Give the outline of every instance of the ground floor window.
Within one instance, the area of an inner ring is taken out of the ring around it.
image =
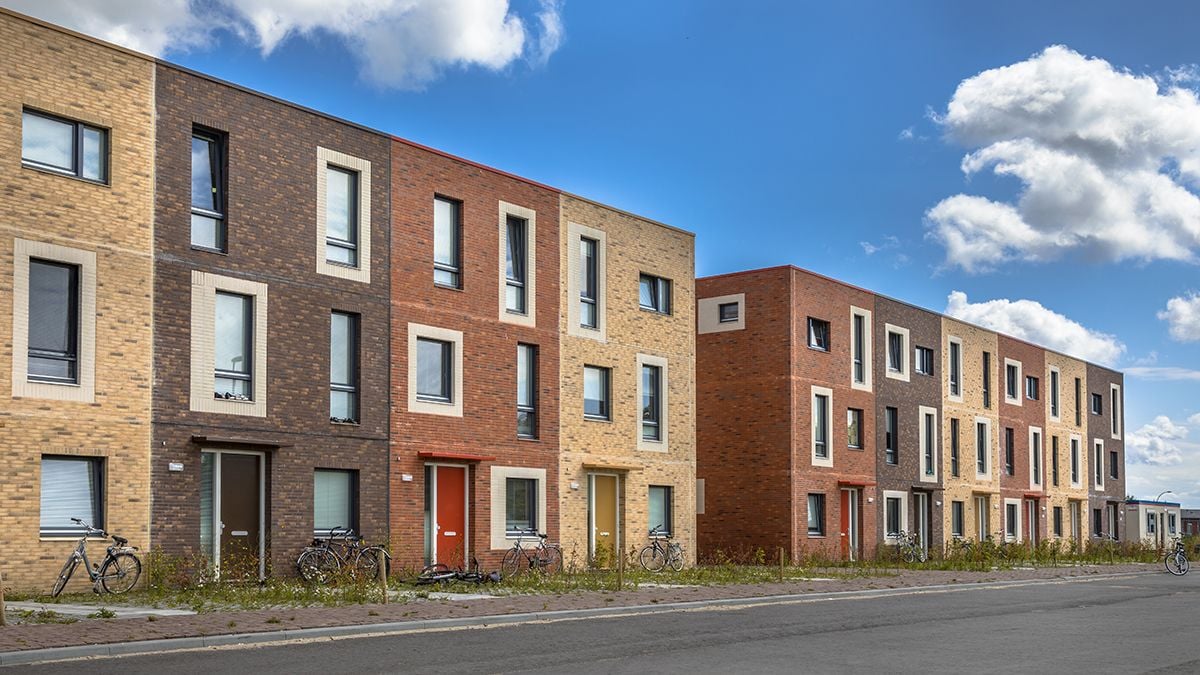
[[[823,536],[825,533],[825,494],[809,494],[807,498],[808,513],[807,514],[807,531],[810,536]]]
[[[357,472],[345,470],[315,469],[314,474],[314,505],[313,509],[314,525],[314,537],[328,537],[334,528],[351,528],[358,532],[357,513]]]
[[[104,475],[102,458],[53,456],[43,456],[41,463],[40,514],[40,537],[77,537],[84,533],[84,528],[72,522],[71,518],[77,518],[97,528],[104,528]]]
[[[902,508],[901,499],[897,497],[887,497],[885,502],[886,518],[886,532],[887,536],[892,537],[897,536],[902,529],[901,520],[901,514]]]
[[[653,486],[649,486],[648,503],[649,526],[650,530],[658,527],[658,534],[671,535],[673,531],[672,520],[673,488],[669,486]]]
[[[986,496],[975,496],[975,513],[977,533],[977,540],[982,541],[990,537],[989,518],[989,514],[988,510],[989,504],[989,498]]]
[[[1018,537],[1019,527],[1018,522],[1019,514],[1018,505],[1014,503],[1005,503],[1005,538],[1010,541],[1015,541]]]
[[[1053,506],[1053,527],[1055,536],[1060,537],[1063,535],[1063,521],[1062,506]]]
[[[951,505],[952,536],[962,537],[964,533],[964,503],[960,501],[953,501]]]
[[[530,478],[518,478],[508,477],[506,483],[505,516],[506,532],[513,533],[527,530],[536,529],[538,524],[537,511],[538,498],[537,493],[537,480]]]

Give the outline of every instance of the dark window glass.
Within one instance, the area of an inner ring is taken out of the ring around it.
[[[441,197],[434,198],[434,284],[454,288],[461,288],[461,203]]]
[[[1038,400],[1040,395],[1039,392],[1039,381],[1038,377],[1028,376],[1026,378],[1026,397],[1030,400]]]
[[[97,182],[106,182],[108,177],[108,130],[43,113],[25,110],[22,115],[22,162],[26,165]]]
[[[964,503],[960,501],[952,501],[952,536],[962,537],[964,532]]]
[[[1056,371],[1050,371],[1050,414],[1055,417],[1060,417],[1059,392],[1059,373]]]
[[[580,238],[580,326],[591,328],[598,328],[598,241],[587,238]]]
[[[314,474],[313,497],[314,537],[329,537],[333,528],[348,528],[358,531],[358,472],[349,470],[315,469]]]
[[[1031,434],[1031,444],[1030,453],[1031,451],[1033,481],[1036,486],[1042,484],[1042,471],[1041,467],[1042,459],[1041,435],[1037,433]]]
[[[984,423],[976,422],[976,450],[977,474],[984,474],[988,473],[988,448],[987,427]]]
[[[959,344],[955,342],[949,342],[949,365],[950,369],[949,382],[950,395],[955,396],[961,396],[961,348]]]
[[[519,437],[532,438],[537,437],[537,349],[534,345],[518,344],[517,351],[517,433]]]
[[[104,471],[103,458],[43,456],[41,460],[40,503],[40,537],[76,537],[84,535],[85,529],[70,519],[77,518],[97,528],[104,528]]]
[[[1094,519],[1093,530],[1096,533],[1103,532],[1103,518],[1101,509],[1094,509],[1093,512]],[[1148,529],[1149,533],[1154,533],[1154,525],[1153,514],[1147,514],[1151,517],[1148,521]]]
[[[897,464],[898,458],[898,409],[890,406],[885,409],[885,454],[886,462],[893,465]]]
[[[829,458],[828,439],[828,425],[829,397],[818,393],[814,398],[814,426],[813,431],[815,454],[818,458]]]
[[[506,220],[506,310],[513,313],[526,314],[527,247],[526,243],[527,231],[527,220],[509,214]]]
[[[453,344],[450,342],[419,337],[417,341],[417,398],[426,400],[448,402],[453,401]]]
[[[225,164],[224,137],[215,133],[194,129],[191,142],[191,245],[198,247],[220,251],[226,251],[226,233],[224,184]]]
[[[1077,439],[1071,439],[1070,444],[1070,463],[1071,481],[1077,484],[1080,480],[1079,472],[1080,458],[1079,443]]]
[[[537,506],[538,502],[538,484],[535,479],[515,478],[506,478],[506,494],[505,498],[506,518],[506,532],[513,533],[536,529],[538,524]]]
[[[253,396],[253,299],[248,296],[217,291],[215,301],[215,398],[251,400]]]
[[[642,439],[657,441],[661,439],[661,368],[653,365],[642,365]]]
[[[810,317],[808,319],[808,347],[823,351],[829,351],[830,347],[830,322]]]
[[[894,497],[887,497],[885,500],[885,505],[886,523],[885,521],[886,536],[893,537],[899,534],[903,528],[901,524],[901,499]]]
[[[358,389],[359,373],[358,361],[359,341],[359,319],[357,315],[338,312],[332,312],[331,317],[330,350],[330,418],[332,422],[355,423],[359,421]]]
[[[984,407],[990,409],[991,405],[991,354],[988,352],[983,352],[982,358],[983,376],[983,401]]]
[[[584,417],[609,420],[610,412],[609,389],[610,369],[592,366],[584,366]]]
[[[718,307],[720,323],[735,322],[739,320],[739,305],[735,302],[730,303],[721,303]]]
[[[862,448],[861,438],[862,428],[862,410],[850,408],[847,414],[848,436],[848,447],[855,448]]]
[[[918,374],[929,375],[934,375],[933,349],[918,346],[915,350],[916,354],[916,360],[915,369]],[[952,379],[954,376],[954,363],[952,359],[951,367],[952,369]],[[955,346],[952,342],[952,353]]]
[[[28,332],[28,380],[68,383],[78,383],[78,373],[80,317],[79,266],[31,258],[29,265]]]
[[[657,527],[657,534],[670,536],[673,532],[673,488],[669,486],[658,486],[650,485],[648,493],[648,505],[649,529],[652,530]]]
[[[853,381],[856,383],[865,383],[865,363],[864,359],[865,347],[864,343],[865,337],[865,316],[858,314],[854,314],[852,318],[853,342]]]
[[[1011,428],[1005,428],[1004,442],[1005,446],[1005,471],[1007,475],[1012,476],[1015,474],[1014,456],[1015,456],[1014,441],[1014,430]]]
[[[957,478],[960,474],[960,459],[959,420],[953,417],[950,421],[951,453],[951,475]]]
[[[359,196],[358,183],[359,177],[357,172],[330,165],[326,167],[326,254],[328,262],[354,267],[358,265],[359,216],[358,212]]]
[[[1018,369],[1016,365],[1006,364],[1006,394],[1009,399],[1017,399],[1019,386],[1018,379]]]
[[[1015,539],[1018,526],[1018,504],[1007,503],[1005,506],[1005,534],[1007,539]]]
[[[927,413],[924,416],[924,446],[923,450],[924,464],[924,471],[925,475],[935,475],[935,416]]]
[[[889,332],[887,334],[888,347],[887,358],[887,367],[890,372],[903,372],[904,346],[903,336],[899,333]]]
[[[825,520],[825,494],[809,494],[807,500],[808,504],[807,523],[807,530],[809,535],[814,536],[823,536],[825,532],[824,524]]]
[[[1052,483],[1055,487],[1059,486],[1059,436],[1052,436]]]
[[[1118,452],[1114,450],[1115,451],[1109,451],[1109,475],[1111,479],[1119,479],[1119,463]]]
[[[642,308],[667,315],[671,312],[671,280],[641,273],[639,281],[639,303]]]
[[[1077,427],[1081,426],[1081,378],[1074,378],[1074,393],[1075,415],[1075,424]]]
[[[1063,515],[1061,506],[1053,506],[1053,527],[1055,536],[1061,537],[1063,534]]]
[[[1110,396],[1111,400],[1110,404],[1111,424],[1112,435],[1115,436],[1119,434],[1119,425],[1118,421],[1119,417],[1119,405],[1118,398],[1119,394],[1117,389],[1110,389]]]

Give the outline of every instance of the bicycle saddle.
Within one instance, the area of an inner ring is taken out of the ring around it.
[[[125,546],[129,540],[123,537],[115,535],[112,535],[112,538],[118,546]]]

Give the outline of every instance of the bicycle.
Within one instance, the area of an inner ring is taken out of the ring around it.
[[[86,530],[62,568],[52,589],[51,596],[56,598],[62,593],[78,565],[82,562],[93,584],[93,592],[99,594],[101,588],[111,594],[122,594],[130,590],[136,585],[141,573],[141,561],[134,552],[137,548],[128,545],[127,539],[94,527],[74,517],[70,520]],[[88,560],[86,549],[87,538],[97,535],[107,538],[111,536],[115,544],[106,548],[106,555],[99,567]]]
[[[501,570],[502,578],[518,575],[525,570],[535,570],[545,574],[555,574],[562,570],[563,557],[561,549],[557,544],[547,544],[547,535],[538,533],[535,528],[517,531],[517,538],[512,547],[505,554],[501,563]],[[539,539],[538,546],[526,548],[522,545],[525,539],[535,535]]]
[[[301,577],[308,583],[328,583],[345,567],[364,579],[371,580],[378,576],[379,568],[379,553],[384,557],[385,573],[390,564],[390,556],[385,547],[378,545],[363,546],[363,538],[356,536],[351,528],[345,527],[330,528],[328,538],[315,538],[311,545],[305,548],[297,558],[296,567]]]
[[[1175,537],[1173,541],[1173,550],[1167,553],[1164,558],[1164,564],[1168,572],[1176,576],[1181,576],[1186,575],[1190,568],[1190,564],[1185,552],[1185,547],[1181,538]]]
[[[957,559],[968,559],[974,557],[975,553],[974,541],[955,535],[948,548],[948,558]]]
[[[908,533],[902,530],[895,534],[897,550],[898,553],[906,563],[911,564],[917,561],[923,562],[927,561],[928,555],[924,548],[920,546],[918,537],[916,533]]]
[[[676,573],[684,568],[684,558],[682,545],[672,541],[670,533],[660,533],[663,527],[659,525],[650,530],[649,535],[651,542],[642,549],[639,554],[639,561],[643,568],[651,572],[659,572],[669,565]],[[666,544],[662,544],[665,538]]]
[[[443,563],[437,563],[425,566],[414,581],[415,585],[446,584],[458,581],[468,582],[478,584],[499,581],[500,577],[496,572],[482,573],[477,559],[472,557],[470,568],[465,570],[463,568],[453,569]]]

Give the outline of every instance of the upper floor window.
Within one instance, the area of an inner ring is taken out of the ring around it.
[[[22,161],[24,165],[100,183],[108,182],[108,130],[44,113],[24,109],[22,117]]]
[[[935,468],[936,454],[936,418],[934,413],[923,413],[923,425],[922,450],[924,474],[928,476],[933,476],[936,472]]]
[[[1019,401],[1019,365],[1012,363],[1005,363],[1005,370],[1006,398],[1011,401]]]
[[[885,407],[885,459],[887,463],[893,465],[897,464],[898,458],[898,409],[894,407]]]
[[[719,322],[724,323],[737,322],[739,318],[739,303],[734,302],[722,303],[718,305]]]
[[[193,130],[191,142],[191,246],[225,252],[227,247],[227,235],[225,215],[225,158],[224,135],[198,128]]]
[[[1075,419],[1075,424],[1077,427],[1081,426],[1081,384],[1081,378],[1074,378],[1074,397]]]
[[[642,439],[656,441],[661,440],[661,391],[662,383],[661,368],[653,365],[642,365]]]
[[[984,408],[990,409],[991,405],[991,354],[985,351],[982,355],[982,386],[983,402]]]
[[[907,379],[908,364],[906,363],[907,337],[905,331],[888,329],[886,333],[887,337],[887,343],[886,366],[888,373],[901,375],[903,379]]]
[[[584,416],[588,418],[604,420],[610,419],[611,412],[610,405],[610,369],[596,366],[584,366]]]
[[[506,276],[505,305],[506,311],[519,314],[525,314],[527,305],[527,267],[526,252],[527,220],[508,214],[506,221]]]
[[[598,328],[598,243],[594,238],[580,237],[580,325],[589,328]]]
[[[1080,481],[1079,468],[1080,470],[1080,455],[1079,440],[1076,438],[1070,438],[1070,477],[1071,483],[1077,485]]]
[[[1091,393],[1091,410],[1092,414],[1099,415],[1103,414],[1103,398],[1101,394],[1097,393]]]
[[[828,321],[810,317],[808,319],[808,346],[814,349],[824,351],[829,351],[830,347],[830,325]]]
[[[462,288],[461,239],[461,203],[444,197],[434,197],[434,284],[450,288]]]
[[[332,165],[326,165],[326,258],[328,262],[353,267],[358,266],[359,228],[358,182],[359,176],[357,172]]]
[[[866,315],[852,311],[852,381],[859,384],[866,383],[867,368],[866,363],[866,347],[865,343],[866,337]]]
[[[416,341],[417,347],[417,371],[416,394],[418,399],[439,402],[452,402],[454,395],[453,386],[454,378],[453,343],[419,336]]]
[[[950,418],[950,428],[951,454],[950,463],[951,475],[957,478],[960,474],[960,459],[959,420],[956,418]]]
[[[330,351],[330,421],[340,423],[357,423],[359,419],[358,385],[359,379],[358,353],[359,349],[359,319],[357,315],[340,312],[331,312]]]
[[[1118,451],[1112,449],[1109,453],[1109,477],[1115,480],[1119,478],[1119,460]]]
[[[215,297],[215,309],[214,354],[215,358],[214,385],[215,398],[229,399],[245,401],[253,400],[253,354],[254,299],[250,296],[227,292],[217,291]]]
[[[1004,444],[1005,454],[1005,473],[1010,476],[1015,475],[1015,457],[1014,432],[1014,428],[1005,428]]]
[[[639,301],[641,308],[664,314],[671,314],[671,280],[641,273],[639,281]]]
[[[851,448],[862,448],[862,443],[861,435],[862,433],[862,424],[863,410],[851,408],[847,412],[847,420],[848,438],[847,445]]]
[[[36,259],[29,259],[28,331],[27,380],[73,384],[79,383],[80,305],[80,267],[75,265]]]
[[[976,422],[976,450],[977,474],[982,475],[989,473],[988,454],[989,456],[989,431],[986,422]]]
[[[961,397],[962,393],[961,382],[961,364],[962,360],[961,349],[961,343],[954,341],[949,341],[949,395],[956,397]]]
[[[1061,414],[1060,407],[1060,382],[1059,371],[1055,370],[1050,370],[1049,377],[1050,415],[1055,418],[1059,418]]]
[[[1038,400],[1040,395],[1039,390],[1039,378],[1032,376],[1026,376],[1025,380],[1025,396],[1030,400]]]
[[[813,398],[813,416],[814,421],[813,432],[814,453],[815,457],[824,459],[829,457],[829,449],[828,445],[829,435],[828,421],[829,411],[829,396],[822,394],[815,394]]]
[[[517,433],[519,437],[528,438],[536,438],[537,431],[537,347],[527,344],[518,344],[517,351]]]
[[[934,360],[933,349],[919,346],[915,348],[915,369],[916,373],[924,375],[934,375],[934,370],[933,358]],[[952,383],[955,376],[955,363],[952,359],[951,364],[951,373]],[[957,345],[953,344],[951,345],[952,353]]]

